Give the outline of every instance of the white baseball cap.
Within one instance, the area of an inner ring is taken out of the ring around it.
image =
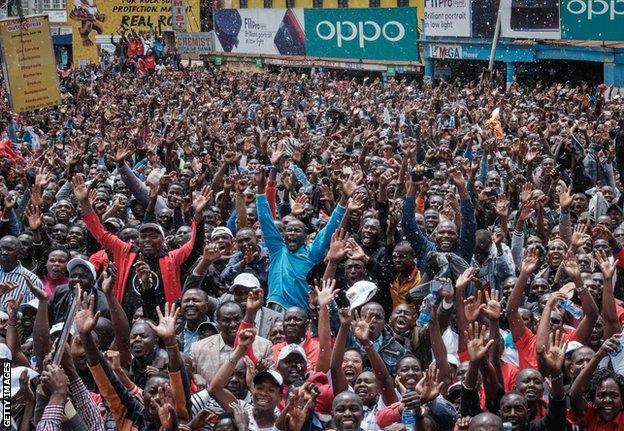
[[[219,227],[214,228],[211,233],[211,239],[218,235],[225,234],[223,233],[230,235],[228,236],[233,237],[232,231],[228,228],[223,226],[219,226]]]
[[[291,354],[297,354],[301,356],[306,362],[307,358],[305,352],[303,348],[297,344],[288,344],[283,347],[280,352],[278,358],[278,362],[282,361],[284,359]]]
[[[584,346],[583,344],[577,341],[571,341],[567,343],[565,353],[566,355]]]
[[[369,282],[371,281],[362,280],[353,284],[346,292],[346,296],[349,301],[350,305],[349,309],[352,311],[357,308],[365,304],[372,299],[372,298],[376,293],[378,288],[375,283]]]
[[[63,329],[65,322],[58,322],[51,327],[49,332],[51,336],[52,335],[56,333],[61,333]],[[75,323],[73,323],[70,329],[70,333],[71,335],[75,335],[76,334]]]
[[[161,235],[164,237],[166,236],[162,226],[156,223],[144,223],[138,228],[139,232],[146,230],[155,230]]]
[[[34,308],[36,310],[38,309],[39,301],[37,298],[34,298],[28,302],[24,304],[22,304],[20,308],[23,310],[28,307]]]
[[[256,384],[261,380],[264,378],[268,378],[272,380],[277,386],[281,387],[283,384],[283,377],[277,371],[269,369],[261,372],[255,375],[253,379],[253,383]]]
[[[67,267],[68,273],[72,273],[71,272],[75,267],[79,266],[83,266],[89,269],[95,281],[97,279],[97,275],[96,270],[93,264],[87,260],[80,258],[73,258],[68,262]]]
[[[237,275],[233,281],[230,287],[230,292],[233,292],[235,286],[241,286],[246,287],[252,289],[260,287],[260,283],[256,276],[252,274],[248,273],[242,273]]]

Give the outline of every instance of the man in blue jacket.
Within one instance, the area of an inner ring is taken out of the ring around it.
[[[346,210],[349,198],[353,193],[361,180],[361,174],[355,175],[343,182],[341,199],[337,207],[333,211],[328,223],[316,236],[314,240],[310,245],[306,245],[307,227],[304,223],[298,220],[288,221],[283,237],[275,225],[265,193],[266,181],[264,171],[259,171],[255,176],[257,191],[256,201],[258,217],[264,238],[265,245],[269,253],[268,288],[267,305],[277,311],[282,312],[291,307],[297,306],[307,311],[309,287],[306,278],[309,271],[317,264],[323,260],[330,245],[332,235],[339,227]]]
[[[416,183],[408,181],[407,190],[407,195],[403,202],[401,226],[404,235],[414,250],[417,256],[419,271],[424,274],[428,252],[437,251],[445,253],[455,253],[467,262],[471,261],[475,247],[476,222],[474,205],[471,200],[462,173],[456,168],[450,168],[447,173],[457,188],[460,199],[461,223],[459,235],[457,233],[457,227],[453,221],[445,220],[440,222],[434,232],[434,238],[435,242],[431,241],[418,225],[415,218],[416,203],[415,198],[418,188]]]

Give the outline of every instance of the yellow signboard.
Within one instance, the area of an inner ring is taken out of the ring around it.
[[[30,16],[21,21],[17,18],[0,20],[0,37],[4,61],[4,72],[7,79],[7,90],[10,96],[12,109],[16,112],[24,112],[46,107],[57,105],[60,100],[57,71],[48,20],[48,16]]]
[[[172,29],[171,0],[67,0],[68,20],[72,27],[73,41],[73,58],[76,65],[87,63],[98,63],[99,59],[97,47],[98,41],[95,37],[103,37],[99,39],[108,43],[111,35],[127,32],[132,29],[136,32],[146,32],[151,30],[158,34]],[[199,32],[200,15],[199,0],[186,0],[186,30],[190,32]]]

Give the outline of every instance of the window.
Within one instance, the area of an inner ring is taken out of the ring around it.
[[[294,8],[295,6],[295,0],[286,0],[286,7],[289,8]]]
[[[52,1],[50,0],[42,0],[42,9],[44,10],[48,10],[52,8],[52,4],[51,6]]]
[[[369,0],[369,7],[372,8],[379,8],[380,6],[380,0]]]
[[[348,8],[348,0],[338,0],[338,8]]]
[[[323,0],[313,0],[313,8],[322,8],[323,6]]]
[[[240,8],[248,8],[248,0],[240,0]]]
[[[400,7],[408,7],[409,5],[409,0],[398,0],[398,2],[397,6]]]
[[[60,9],[61,7],[61,0],[53,0],[52,3],[52,9]]]
[[[264,0],[264,8],[272,8],[272,0]]]

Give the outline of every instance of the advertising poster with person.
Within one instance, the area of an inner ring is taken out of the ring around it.
[[[69,21],[72,27],[73,39],[73,56],[75,65],[82,65],[99,62],[99,45],[110,42],[110,36],[124,35],[129,34],[130,30],[136,33],[142,33],[152,32],[158,34],[172,29],[173,19],[171,9],[172,5],[171,0],[75,0],[66,2]],[[199,31],[199,21],[200,17],[199,0],[186,0],[186,31]]]

